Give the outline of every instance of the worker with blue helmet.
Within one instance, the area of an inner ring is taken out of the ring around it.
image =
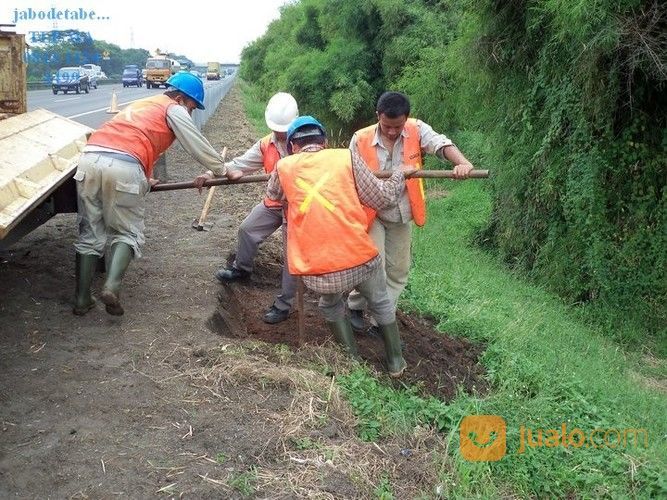
[[[286,204],[287,234],[287,260],[290,273],[301,278],[305,286],[320,295],[319,305],[329,329],[335,338],[351,356],[358,357],[358,352],[350,321],[345,312],[344,296],[350,289],[357,288],[367,301],[384,341],[388,373],[392,377],[400,377],[407,367],[402,351],[401,341],[394,308],[388,294],[379,251],[366,231],[367,217],[364,207],[377,209],[395,206],[405,187],[404,174],[410,175],[415,169],[397,170],[385,182],[377,179],[359,155],[352,155],[348,149],[328,149],[325,128],[316,118],[307,115],[296,118],[287,129],[287,145],[291,154],[278,162],[267,183],[267,197],[272,200],[282,200]]]
[[[76,291],[73,311],[74,315],[83,315],[95,307],[91,287],[98,259],[104,256],[107,264],[106,279],[99,296],[109,314],[118,316],[125,313],[120,301],[121,281],[132,259],[141,256],[140,249],[144,242],[144,196],[157,181],[153,177],[153,167],[158,159],[177,138],[185,150],[209,171],[195,178],[194,185],[199,188],[212,176],[224,176],[231,180],[237,179],[243,175],[240,171],[226,167],[224,160],[195,126],[191,116],[194,109],[204,109],[204,90],[202,82],[191,73],[176,73],[167,81],[168,89],[165,93],[134,101],[91,135],[80,157],[76,174],[79,220],[79,236],[76,244]]]
[[[204,102],[204,87],[202,81],[200,79],[188,72],[179,72],[171,76],[167,81],[167,86],[171,87],[176,90],[181,92],[196,103],[196,108],[203,110],[205,109]]]
[[[326,132],[324,126],[315,118],[309,115],[305,115],[295,118],[290,124],[287,131],[287,148],[289,153],[292,154],[292,150],[291,141],[296,138],[301,138],[311,136],[322,136],[326,139]]]

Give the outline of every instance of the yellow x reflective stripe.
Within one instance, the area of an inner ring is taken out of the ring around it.
[[[299,207],[299,211],[302,213],[306,213],[312,203],[313,199],[317,199],[324,207],[330,211],[334,211],[335,205],[328,200],[319,193],[319,189],[326,183],[330,176],[330,173],[326,173],[314,186],[312,186],[300,178],[295,179],[297,186],[308,193],[306,197]]]

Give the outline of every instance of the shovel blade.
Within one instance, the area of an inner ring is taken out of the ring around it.
[[[198,219],[195,219],[192,224],[192,227],[198,231],[210,231],[212,227],[213,223],[211,222],[205,222],[201,225]]]

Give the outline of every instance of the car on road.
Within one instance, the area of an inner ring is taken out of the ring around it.
[[[97,84],[98,77],[95,75],[89,75],[91,74],[88,75],[89,81],[89,87],[93,89],[97,89],[98,87],[98,82]]]
[[[83,69],[85,74],[87,74],[89,78],[89,84],[90,88],[97,89],[97,80],[101,73],[101,69],[100,66],[92,64],[84,64],[81,66]]]
[[[52,91],[55,96],[60,90],[66,95],[69,91],[73,91],[79,94],[82,92],[89,93],[90,85],[91,85],[89,76],[82,67],[63,67],[58,70],[52,81]]]
[[[125,68],[122,75],[122,81],[123,87],[127,87],[131,86],[142,87],[143,85],[143,79],[141,69],[134,67],[136,68]]]

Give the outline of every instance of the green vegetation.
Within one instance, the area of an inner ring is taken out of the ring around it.
[[[360,420],[359,435],[368,441],[410,432],[416,425],[430,425],[447,436],[449,454],[442,458],[442,494],[446,497],[496,497],[511,494],[533,497],[667,497],[666,397],[667,303],[665,268],[667,249],[667,75],[664,39],[665,6],[656,1],[558,0],[500,2],[496,0],[305,0],[286,5],[266,34],[245,49],[240,69],[252,101],[264,102],[275,90],[294,93],[302,112],[320,117],[336,137],[349,137],[354,130],[373,121],[374,101],[386,89],[404,90],[412,99],[414,114],[452,137],[479,168],[492,169],[490,181],[437,184],[451,193],[446,198],[429,202],[429,225],[414,234],[414,267],[401,307],[436,315],[441,330],[485,343],[484,363],[492,389],[484,398],[462,394],[450,403],[424,398],[415,390],[396,391],[382,384],[362,368],[337,379]],[[459,453],[459,424],[465,415],[501,415],[507,423],[507,456],[496,462],[469,462]],[[645,429],[648,435],[631,433],[624,446],[612,439],[609,446],[529,446],[521,453],[521,429],[560,429],[564,423],[567,429],[618,431]],[[376,495],[392,495],[389,479],[379,484]]]
[[[414,115],[453,137],[480,168],[490,168],[494,174],[489,184],[493,198],[491,216],[480,230],[479,241],[498,254],[506,265],[554,291],[570,303],[585,306],[584,318],[621,342],[666,354],[667,280],[664,273],[667,250],[667,106],[664,28],[667,8],[656,0],[579,0],[571,2],[556,0],[500,2],[496,0],[305,0],[283,6],[281,18],[271,24],[266,34],[244,49],[240,75],[259,89],[263,101],[278,89],[294,93],[302,112],[318,116],[328,127],[336,143],[343,143],[355,129],[372,122],[375,99],[386,89],[404,90],[412,97]]]
[[[249,471],[233,475],[227,482],[230,487],[240,493],[244,497],[249,497],[255,493],[256,476],[256,472],[253,467]]]
[[[243,102],[247,117],[259,135],[264,135],[270,132],[265,122],[264,113],[266,102],[260,94],[257,88],[241,81],[240,85],[242,90]]]
[[[433,426],[447,435],[455,457],[456,477],[442,480],[448,487],[447,496],[496,496],[508,487],[521,495],[592,496],[659,496],[667,494],[667,484],[663,478],[667,460],[665,443],[667,404],[663,394],[651,388],[650,379],[644,372],[645,358],[621,353],[613,343],[582,323],[568,306],[551,293],[520,280],[502,268],[496,259],[474,245],[475,233],[486,224],[491,210],[491,198],[477,184],[452,184],[450,197],[429,203],[431,226],[416,233],[414,249],[415,262],[404,307],[435,314],[440,320],[439,329],[485,342],[487,348],[482,360],[494,389],[485,399],[462,394],[449,404],[419,396],[416,391],[394,391],[360,369],[339,380],[361,422],[360,435],[367,441],[407,432],[417,424]],[[588,433],[595,429],[648,429],[648,449],[641,438],[636,446],[630,436],[627,446],[614,449],[528,447],[525,453],[519,453],[521,425],[533,429],[559,429],[563,422],[569,431],[577,427]],[[464,416],[477,414],[501,415],[507,422],[507,456],[497,463],[470,463],[459,456],[459,422]],[[663,362],[653,375],[664,380],[667,368]]]
[[[380,481],[375,491],[376,498],[379,500],[393,500],[394,498],[392,487],[388,477],[384,475],[380,480]]]
[[[654,381],[667,379],[667,366],[663,359],[652,361],[640,352],[623,353],[608,337],[581,319],[581,314],[548,290],[522,280],[476,242],[481,229],[487,226],[492,210],[492,197],[479,182],[451,183],[436,186],[450,192],[447,197],[429,202],[429,227],[414,232],[414,268],[401,306],[405,309],[431,313],[440,319],[439,329],[487,344],[483,360],[493,389],[484,399],[462,393],[447,405],[438,399],[422,397],[416,389],[397,391],[379,382],[363,367],[337,379],[359,419],[359,437],[373,442],[392,435],[409,434],[416,425],[431,426],[446,435],[455,468],[450,471],[451,456],[443,457],[442,494],[446,497],[497,497],[510,491],[522,496],[593,497],[657,497],[667,495],[667,485],[663,473],[667,464],[667,450],[665,446],[667,403],[663,392],[654,388]],[[647,449],[641,436],[629,435],[627,445],[612,449],[527,447],[525,453],[519,453],[521,425],[531,429],[559,429],[564,422],[569,432],[577,427],[588,433],[596,429],[647,429]],[[498,462],[469,462],[459,455],[459,424],[464,416],[485,414],[502,416],[507,424],[507,455]],[[257,91],[244,83],[244,100],[254,123],[262,123]],[[296,449],[318,449],[319,444],[307,438],[294,441]],[[392,495],[389,479],[380,483],[376,495]]]

